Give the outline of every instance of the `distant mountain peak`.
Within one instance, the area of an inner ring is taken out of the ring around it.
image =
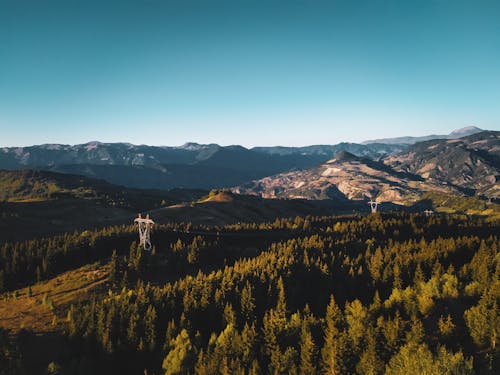
[[[465,135],[470,135],[484,131],[484,130],[479,128],[475,126],[468,126],[452,131],[449,135],[449,136],[460,137],[467,136]]]
[[[347,151],[343,150],[336,154],[332,160],[332,161],[337,162],[344,162],[355,161],[359,161],[359,158],[355,155]]]
[[[102,145],[102,143],[98,141],[92,141],[83,145],[86,150],[89,151],[90,151],[97,148]]]
[[[41,149],[52,150],[61,150],[64,146],[65,145],[57,144],[43,144],[39,146]]]
[[[190,151],[196,151],[208,148],[219,147],[221,147],[219,145],[215,144],[201,144],[194,142],[188,142],[178,147],[178,148]]]
[[[369,140],[362,143],[365,144],[382,143],[385,144],[402,144],[411,145],[420,142],[438,139],[453,139],[460,138],[471,135],[481,132],[486,131],[474,126],[469,126],[463,128],[457,129],[453,131],[447,135],[440,135],[414,136],[409,136],[390,138],[385,138],[381,139]]]

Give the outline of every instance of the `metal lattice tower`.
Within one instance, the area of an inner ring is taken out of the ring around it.
[[[434,211],[428,209],[424,211],[425,215],[427,216],[431,216],[434,212]]]
[[[377,208],[380,203],[372,200],[371,200],[367,203],[369,204],[371,208],[371,212],[374,213],[378,212],[377,211]]]
[[[137,218],[133,222],[138,224],[139,235],[140,241],[139,246],[143,246],[145,250],[150,251],[152,246],[151,247],[150,234],[150,230],[154,222],[149,218],[149,214],[146,215],[146,218],[142,218],[141,214],[139,213]]]

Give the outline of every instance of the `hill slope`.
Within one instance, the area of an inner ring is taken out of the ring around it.
[[[0,170],[0,201],[15,202],[23,202],[53,200],[67,198],[82,199],[96,201],[103,205],[142,210],[160,205],[163,200],[165,205],[180,201],[189,200],[202,196],[204,191],[178,189],[169,191],[138,189],[132,189],[114,185],[102,180],[90,178],[80,175],[66,174],[48,171],[30,170],[10,171]]]
[[[359,158],[347,152],[341,152],[326,163],[306,170],[290,172],[264,178],[233,189],[238,192],[248,194],[258,194],[266,198],[293,198],[312,199],[357,200],[376,199],[380,201],[390,201],[394,203],[404,203],[417,200],[421,191],[433,190],[448,192],[449,188],[427,183],[416,176],[406,173],[397,172],[380,162],[376,162],[368,159]]]
[[[231,224],[241,222],[256,222],[271,221],[277,218],[311,215],[327,215],[345,213],[350,213],[354,210],[363,212],[368,211],[366,207],[347,200],[325,201],[309,200],[265,199],[252,195],[244,195],[236,194],[226,191],[215,193],[196,202],[189,204],[180,204],[161,208],[151,211],[151,215],[155,217],[158,222],[191,222],[196,224],[219,225]]]
[[[0,242],[5,241],[27,239],[33,237],[72,231],[76,229],[86,229],[99,227],[112,224],[129,224],[131,220],[138,212],[172,204],[197,199],[206,194],[206,191],[177,189],[169,191],[130,189],[110,184],[101,180],[92,179],[77,175],[72,175],[43,171],[24,170],[22,171],[0,171]]]
[[[470,189],[474,193],[496,198],[500,198],[500,187],[498,183],[500,176],[500,132],[483,132],[456,140],[434,140],[415,144],[403,153],[386,158],[385,163],[396,170],[416,174],[429,181],[436,181],[445,182],[464,189]]]

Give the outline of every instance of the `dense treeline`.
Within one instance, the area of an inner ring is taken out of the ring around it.
[[[133,226],[125,226],[121,225],[90,231],[68,233],[48,238],[35,239],[18,242],[0,244],[0,293],[47,279],[62,272],[90,263],[109,258],[115,248],[122,253],[128,253],[131,242],[137,238],[137,228]],[[173,223],[169,224],[157,225],[153,228],[153,241],[162,251],[169,247],[172,242],[177,241],[181,238],[189,242],[195,235],[203,235],[217,238],[221,232],[227,237],[232,238],[232,234],[236,234],[236,239],[242,238],[242,246],[249,242],[261,245],[273,238],[282,238],[285,234],[275,231],[275,225],[270,224],[229,226],[222,228],[199,225],[195,226],[190,223]],[[236,258],[242,254],[235,254],[233,249],[227,249],[223,246],[218,246],[218,251],[204,260],[213,261],[213,255],[218,259]],[[191,272],[196,266],[207,267],[207,262],[185,260],[193,267],[187,267]],[[182,270],[187,268],[180,262],[178,265]],[[267,229],[273,233],[264,233],[262,229]],[[172,251],[173,257],[177,258],[176,251]],[[304,219],[296,219],[300,223]],[[296,224],[293,229],[299,229]],[[250,238],[241,234],[246,233]],[[241,247],[241,243],[236,246]]]
[[[108,250],[111,288],[105,296],[97,296],[88,303],[70,307],[66,317],[68,351],[52,359],[59,372],[66,374],[100,373],[165,374],[446,374],[498,373],[500,367],[497,340],[500,328],[498,309],[500,286],[499,223],[471,217],[424,216],[399,214],[358,217],[313,217],[277,220],[267,224],[244,224],[214,229],[220,236],[198,234],[170,241],[168,247],[145,254],[133,241],[128,243],[126,254]],[[233,248],[227,239],[240,233],[247,235],[244,240],[262,244],[261,251],[232,253]],[[168,271],[171,281],[160,283],[150,276]],[[251,237],[249,233],[263,235]]]
[[[112,227],[94,231],[75,232],[49,238],[28,240],[23,242],[7,243],[0,245],[0,292],[43,280],[59,273],[105,257],[109,257],[114,246],[131,242],[133,227]]]

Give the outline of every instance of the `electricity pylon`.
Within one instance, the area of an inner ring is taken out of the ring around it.
[[[374,213],[378,212],[377,211],[377,208],[380,203],[372,200],[371,200],[367,203],[369,204],[371,208],[371,212]]]
[[[143,246],[144,250],[149,251],[151,250],[150,231],[151,228],[154,223],[154,221],[149,218],[149,214],[146,215],[146,218],[142,218],[141,214],[139,213],[137,218],[133,221],[138,224],[139,235],[140,241],[139,246]]]

